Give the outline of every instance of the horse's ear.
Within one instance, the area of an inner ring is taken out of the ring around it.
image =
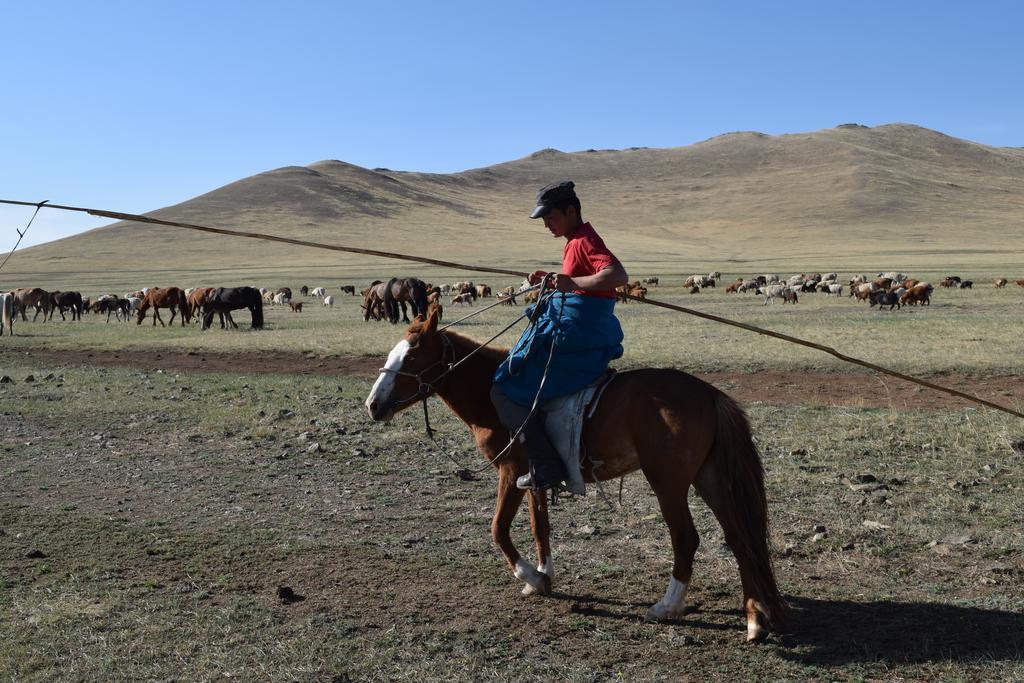
[[[425,333],[431,334],[436,332],[440,316],[437,305],[432,303],[428,306],[426,322],[423,329]]]

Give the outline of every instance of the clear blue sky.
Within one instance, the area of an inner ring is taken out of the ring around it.
[[[513,2],[190,2],[52,2],[7,2],[0,14],[0,198],[42,200],[139,213],[181,201],[258,171],[334,158],[369,167],[449,172],[511,160],[548,146],[564,150],[685,145],[731,130],[756,130],[773,134],[814,130],[852,121],[869,125],[904,121],[995,146],[1024,146],[1024,2]],[[41,214],[24,245],[34,244],[105,223],[52,212]],[[29,212],[4,209],[0,211],[0,254],[10,248]]]

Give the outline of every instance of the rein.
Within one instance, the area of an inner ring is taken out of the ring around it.
[[[417,373],[412,373],[385,367],[379,368],[379,373],[388,373],[400,376],[410,377],[418,382],[418,392],[396,402],[403,403],[421,396],[425,400],[434,391],[437,384],[460,365],[498,338],[521,320],[528,315],[525,313],[516,318],[496,334],[478,346],[459,360],[455,361],[455,352],[452,343],[445,335],[441,334],[444,330],[502,303],[497,302],[474,313],[452,322],[438,329],[439,335],[445,347],[442,352],[442,358]],[[444,357],[450,351],[452,360],[447,367],[439,376],[428,382],[423,379],[423,375],[437,366],[444,364]],[[543,288],[543,283],[524,289],[519,293],[531,291],[538,288]]]
[[[416,393],[396,401],[395,405],[421,399],[426,433],[429,438],[436,443],[434,435],[435,431],[430,424],[427,399],[436,391],[436,386],[459,366],[503,334],[529,314],[524,313],[515,319],[496,334],[456,361],[454,345],[443,332],[447,328],[483,312],[486,308],[453,322],[438,330],[438,334],[444,345],[440,359],[416,373],[383,367],[378,372],[413,378],[418,384]],[[469,471],[442,449],[442,453],[460,468],[459,473],[461,477],[481,472],[491,467],[509,452],[513,444],[518,440],[523,429],[536,412],[549,371],[557,344],[553,335],[548,358],[530,410],[523,422],[510,438],[509,443],[493,458],[485,466]],[[555,294],[554,290],[546,291],[550,282],[550,278],[544,278],[541,283],[522,290],[519,294],[540,288],[538,301],[529,324],[535,324],[540,315],[541,304]],[[445,365],[445,357],[450,353],[452,360],[441,374],[432,380],[426,381],[423,376],[429,371],[440,365]],[[563,309],[560,308],[555,330],[560,326]],[[523,362],[533,351],[532,339]],[[490,308],[504,302],[499,302],[486,307]]]

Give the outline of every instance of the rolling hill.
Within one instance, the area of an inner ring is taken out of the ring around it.
[[[282,168],[248,177],[149,215],[224,228],[258,231],[336,244],[397,251],[450,260],[528,269],[557,262],[561,251],[538,222],[527,220],[537,187],[559,178],[575,179],[585,214],[633,272],[758,271],[768,268],[934,268],[1012,264],[1024,257],[1024,148],[992,148],[913,125],[895,124],[872,127],[849,124],[815,132],[772,136],[754,132],[727,133],[686,147],[563,152],[549,148],[513,161],[448,175],[369,169],[335,160]],[[7,267],[4,279],[34,284],[150,282],[172,273],[183,285],[239,281],[277,282],[295,273],[353,279],[376,274],[422,272],[419,266],[277,244],[122,222],[18,252]],[[140,240],[147,245],[145,259],[135,253]]]

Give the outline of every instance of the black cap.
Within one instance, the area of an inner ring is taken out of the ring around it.
[[[540,189],[537,194],[537,205],[529,217],[533,219],[542,217],[549,213],[553,208],[563,207],[577,197],[574,191],[574,181],[566,180],[550,184]]]

